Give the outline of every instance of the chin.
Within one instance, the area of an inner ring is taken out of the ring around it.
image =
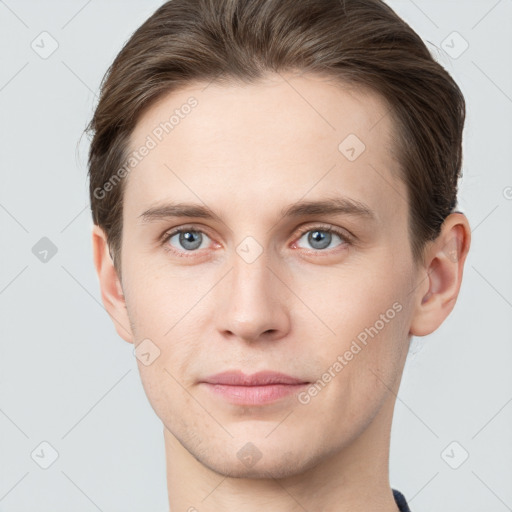
[[[271,457],[267,457],[263,454],[257,455],[255,449],[249,443],[239,451],[235,458],[222,457],[218,457],[212,460],[198,459],[202,464],[218,474],[227,477],[245,479],[280,479],[294,476],[304,472],[314,467],[317,461],[313,459],[307,459],[303,454],[296,452],[288,452],[279,454],[274,451]],[[246,455],[253,451],[254,459],[250,455]],[[318,460],[323,457],[319,454]]]

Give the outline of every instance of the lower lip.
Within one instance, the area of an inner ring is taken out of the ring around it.
[[[295,393],[309,385],[307,383],[297,384],[278,384],[255,386],[239,386],[204,383],[210,391],[221,396],[230,402],[239,405],[261,405],[270,403]]]

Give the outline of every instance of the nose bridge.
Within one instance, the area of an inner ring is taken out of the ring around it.
[[[237,293],[239,300],[252,302],[256,299],[260,298],[271,297],[270,290],[272,286],[270,279],[271,271],[268,269],[269,259],[267,255],[262,253],[258,258],[253,261],[246,260],[238,253],[233,259],[233,265],[232,280],[233,292]]]

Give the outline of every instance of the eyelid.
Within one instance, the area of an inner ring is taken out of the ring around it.
[[[311,225],[307,225],[299,228],[299,235],[301,236],[306,233],[310,231],[324,231],[336,234],[348,242],[354,242],[355,237],[352,233],[347,230],[328,223],[324,224],[320,223],[316,223]]]
[[[189,231],[200,232],[212,238],[208,233],[208,230],[203,226],[192,224],[183,224],[185,225],[180,225],[173,228],[168,229],[159,237],[159,241],[163,243],[176,234],[180,232]]]

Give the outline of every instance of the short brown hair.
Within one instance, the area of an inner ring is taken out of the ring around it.
[[[97,193],[125,163],[129,149],[129,139],[140,116],[161,97],[193,82],[207,81],[255,83],[267,73],[297,70],[327,75],[343,83],[366,87],[380,95],[389,105],[395,129],[393,150],[400,165],[399,174],[407,187],[409,208],[409,232],[414,259],[419,262],[426,242],[437,237],[444,219],[456,208],[458,180],[461,172],[462,150],[462,134],[465,118],[465,101],[460,89],[446,70],[434,60],[420,37],[382,0],[172,0],[165,3],[135,31],[110,66],[102,81],[99,101],[93,117],[86,130],[93,134],[89,155],[90,196],[93,221],[105,230],[118,274],[120,270],[124,178],[119,186],[111,186],[107,195]]]

